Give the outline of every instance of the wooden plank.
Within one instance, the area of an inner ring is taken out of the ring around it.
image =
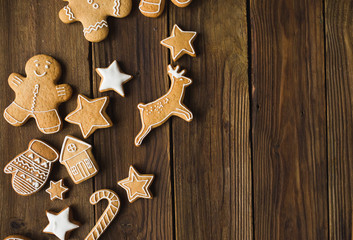
[[[187,88],[184,103],[190,108],[194,115],[194,119],[190,124],[178,118],[172,119],[172,125],[174,180],[176,239],[252,239],[252,200],[251,161],[249,133],[250,129],[250,115],[248,71],[246,1],[242,0],[232,1],[211,1],[194,1],[189,7],[182,9],[170,4],[170,13],[169,30],[176,23],[184,30],[193,30],[199,33],[195,42],[198,58],[184,57],[174,64],[179,64],[188,71],[187,75],[193,80],[193,84]]]
[[[120,212],[117,218],[108,229],[104,235],[104,239],[173,239],[172,205],[169,142],[169,123],[151,132],[144,141],[141,147],[137,148],[134,144],[134,139],[141,127],[141,122],[137,106],[139,102],[149,102],[159,97],[167,91],[169,82],[166,71],[168,62],[167,53],[158,42],[167,35],[167,14],[157,19],[146,18],[135,8],[129,17],[122,19],[109,19],[111,30],[108,39],[98,44],[93,44],[93,70],[97,67],[108,67],[113,60],[118,61],[123,71],[134,76],[132,80],[124,85],[125,99],[114,92],[98,93],[100,78],[94,71],[93,76],[94,96],[110,96],[111,101],[107,110],[108,114],[114,123],[112,128],[97,131],[94,136],[95,152],[102,172],[96,177],[95,189],[108,188],[118,192],[122,204]],[[127,200],[126,191],[117,186],[117,181],[127,177],[130,165],[134,165],[140,173],[150,173],[155,174],[155,180],[152,186],[153,200],[142,199],[130,204]],[[105,203],[97,206],[96,219],[100,216],[105,207]]]
[[[344,0],[325,1],[326,64],[327,98],[327,121],[328,143],[328,164],[329,168],[328,177],[329,211],[330,239],[353,239],[352,229],[353,179],[352,177],[353,167],[352,161],[353,157],[352,144],[353,146],[353,134],[351,130],[353,126],[352,108],[353,98],[353,69],[352,71],[353,57],[352,51],[353,47],[353,29],[352,24],[353,8],[352,1]]]
[[[325,80],[324,63],[323,2],[319,0],[272,0],[268,1],[256,0],[250,0],[252,56],[252,115],[254,203],[254,231],[255,239],[328,239],[328,215],[326,131]]]
[[[59,9],[66,4],[59,1],[40,1],[32,0],[26,1],[16,0],[10,1],[0,0],[0,64],[1,68],[0,75],[0,87],[3,91],[0,100],[0,108],[2,112],[14,98],[14,93],[7,84],[7,78],[13,72],[24,74],[25,63],[31,57],[40,53],[51,55],[61,62],[63,69],[63,74],[61,82],[70,84],[74,88],[75,94],[70,102],[62,104],[60,108],[60,114],[63,119],[76,105],[76,93],[90,93],[89,56],[89,45],[82,35],[82,27],[78,24],[68,26],[59,21],[58,15]],[[66,185],[71,188],[67,200],[51,202],[49,196],[44,190],[49,187],[49,183],[37,194],[27,197],[23,197],[16,194],[11,187],[11,176],[1,173],[0,178],[0,234],[1,240],[10,234],[24,234],[36,240],[47,239],[50,236],[41,232],[48,223],[45,213],[46,210],[58,211],[67,206],[73,206],[75,218],[85,225],[73,232],[71,239],[82,239],[89,231],[89,226],[94,224],[94,211],[89,202],[89,197],[93,190],[93,184],[91,180],[79,185],[74,185],[62,164],[56,163],[49,179],[58,180],[64,177]],[[39,132],[33,120],[22,127],[14,127],[10,125],[1,116],[0,125],[1,132],[0,144],[1,148],[0,155],[1,160],[0,170],[15,156],[26,149],[30,140],[36,137],[45,141],[60,149],[64,136],[68,134],[79,136],[78,127],[64,123],[64,129],[57,134],[45,135]]]

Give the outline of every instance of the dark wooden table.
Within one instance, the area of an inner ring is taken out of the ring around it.
[[[9,175],[0,174],[0,238],[17,233],[26,235],[34,240],[56,239],[52,236],[40,232],[47,224],[45,210],[60,210],[67,206],[73,206],[75,218],[84,225],[72,233],[72,239],[84,239],[106,206],[104,202],[92,207],[88,197],[97,189],[108,188],[118,192],[122,203],[119,215],[101,239],[181,239],[269,239],[336,239],[341,240],[352,239],[353,169],[353,2],[348,0],[196,0],[187,8],[180,10],[167,0],[167,11],[158,19],[145,18],[138,10],[138,1],[134,0],[134,6],[131,15],[124,19],[109,19],[111,30],[108,38],[100,43],[91,44],[84,39],[81,24],[64,25],[56,16],[65,3],[58,0],[0,0],[0,85],[2,92],[0,100],[1,112],[13,100],[14,94],[6,82],[11,72],[24,73],[25,62],[35,54],[44,53],[57,58],[65,68],[61,81],[74,87],[74,97],[59,108],[62,118],[76,107],[77,94],[82,93],[91,97],[110,96],[111,100],[107,111],[114,123],[114,127],[97,131],[88,141],[94,145],[94,153],[102,171],[95,178],[78,185],[73,184],[63,165],[56,164],[51,176],[55,181],[63,177],[70,188],[67,200],[51,202],[47,193],[43,190],[31,197],[21,197],[12,190]],[[196,30],[199,34],[196,41],[197,59],[186,56],[177,62],[187,70],[194,83],[186,90],[185,104],[193,111],[195,119],[191,124],[175,117],[161,127],[151,132],[140,148],[134,147],[134,139],[141,126],[137,104],[154,100],[168,90],[167,65],[171,63],[169,51],[158,42],[168,36],[175,22],[186,30]],[[34,138],[45,140],[59,149],[65,136],[69,134],[82,137],[78,127],[67,123],[59,134],[41,135],[32,120],[23,127],[13,128],[1,117],[0,170],[16,155],[27,148],[28,142]],[[154,200],[141,200],[129,205],[124,191],[115,182],[126,177],[131,163],[141,172],[156,174],[152,189]],[[98,93],[99,80],[95,67],[106,67],[116,58],[124,71],[135,77],[124,86],[127,97],[123,98],[113,92]]]

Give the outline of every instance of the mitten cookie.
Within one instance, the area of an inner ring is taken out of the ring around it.
[[[172,116],[177,116],[189,122],[194,118],[190,110],[185,107],[182,103],[184,97],[185,91],[184,92],[185,87],[191,84],[192,80],[188,78],[184,77],[185,70],[178,72],[180,67],[178,66],[174,69],[170,64],[168,67],[168,71],[171,82],[171,86],[169,90],[165,95],[158,99],[150,103],[146,104],[138,103],[138,108],[140,112],[142,126],[141,130],[135,139],[135,145],[140,146],[143,140],[152,129],[157,127],[161,125],[165,122]]]
[[[25,71],[28,77],[24,77],[16,73],[10,74],[8,81],[9,86],[12,88],[16,95],[15,100],[4,110],[4,117],[12,126],[22,126],[30,117],[34,118],[40,131],[46,134],[50,134],[58,132],[63,125],[58,113],[58,108],[59,104],[70,99],[72,92],[71,88],[68,84],[55,85],[61,75],[61,65],[53,58],[46,55],[38,55],[31,58],[26,64]]]
[[[42,232],[47,233],[54,235],[60,239],[61,240],[67,240],[69,237],[70,232],[79,227],[79,223],[75,221],[72,220],[72,216],[70,209],[70,207],[67,207],[60,212],[56,213],[49,211],[46,212],[47,217],[49,221],[49,223]]]
[[[78,96],[77,105],[78,105],[75,111],[71,112],[65,119],[67,121],[73,124],[79,125],[84,138],[88,138],[96,129],[104,128],[108,128],[113,125],[109,117],[106,113],[105,109],[107,108],[109,101],[109,97],[107,96],[99,98],[93,99],[88,98],[83,95],[79,94]]]
[[[52,168],[53,163],[58,160],[59,156],[58,152],[53,148],[44,142],[39,140],[32,140],[29,144],[29,146],[27,150],[19,155],[9,163],[5,166],[4,171],[7,174],[12,174],[12,184],[13,188],[17,193],[21,195],[26,196],[33,194],[37,192],[43,187],[47,180]]]
[[[63,23],[72,23],[77,21],[81,22],[84,28],[83,32],[86,39],[91,42],[99,42],[103,40],[107,37],[109,31],[107,19],[108,16],[112,16],[117,18],[121,18],[126,17],[130,13],[132,5],[131,0],[64,0],[69,2],[67,6],[60,10],[59,17]]]
[[[93,177],[97,174],[99,169],[94,157],[92,153],[92,146],[89,144],[74,137],[70,136],[66,136],[63,143],[60,156],[60,163],[64,165],[75,184],[78,184],[89,179]]]
[[[156,18],[162,14],[165,6],[165,0],[141,0],[139,6],[139,8],[142,14],[148,17]],[[192,1],[193,0],[172,0],[172,1],[176,6],[181,7],[185,7],[189,5]]]

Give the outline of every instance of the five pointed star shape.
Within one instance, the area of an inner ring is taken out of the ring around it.
[[[140,174],[135,170],[133,166],[130,166],[129,173],[129,177],[118,182],[118,185],[125,189],[126,190],[129,202],[132,203],[138,199],[139,198],[141,198],[152,199],[152,195],[149,189],[149,187],[153,180],[154,176],[155,175],[149,174]]]
[[[184,31],[182,30],[175,24],[172,31],[172,35],[169,37],[161,41],[162,45],[169,48],[171,52],[172,58],[175,62],[176,61],[182,56],[185,54],[188,54],[193,57],[197,57],[193,46],[193,41],[194,41],[197,34],[196,32],[192,31]]]
[[[43,231],[45,233],[47,233],[52,234],[56,236],[61,240],[65,240],[67,237],[67,233],[79,227],[79,225],[75,224],[70,221],[70,208],[68,207],[58,213],[54,213],[47,211],[46,214],[49,221],[49,223]]]
[[[63,179],[60,180],[56,182],[52,181],[50,181],[50,187],[45,191],[50,194],[50,199],[52,200],[56,199],[63,200],[63,194],[69,190],[69,189],[64,186],[63,185]]]
[[[123,84],[125,83],[131,79],[132,79],[132,76],[124,73],[122,72],[121,71],[116,60],[114,60],[112,64],[107,68],[98,68],[96,69],[97,73],[101,76],[102,79],[100,84],[99,91],[102,92],[113,90],[119,94],[123,97],[126,95],[124,95]]]
[[[84,138],[88,138],[96,129],[103,128],[107,128],[112,126],[112,123],[109,117],[106,113],[105,110],[109,102],[109,97],[104,97],[93,99],[88,98],[83,95],[79,94],[77,99],[78,105],[76,110],[69,114],[65,119],[67,121],[71,123],[79,125]]]

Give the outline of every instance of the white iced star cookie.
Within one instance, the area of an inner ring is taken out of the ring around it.
[[[48,233],[54,235],[60,239],[61,240],[67,240],[69,237],[69,233],[73,230],[79,227],[79,225],[71,220],[70,219],[70,207],[67,207],[60,212],[56,213],[48,211],[46,213],[49,223],[43,231],[44,233]]]
[[[124,95],[123,84],[125,83],[131,79],[132,79],[132,76],[124,73],[121,71],[116,60],[114,60],[112,64],[107,68],[96,68],[97,73],[102,77],[99,89],[100,92],[104,92],[106,91],[113,90],[119,94],[123,97],[126,95]]]

